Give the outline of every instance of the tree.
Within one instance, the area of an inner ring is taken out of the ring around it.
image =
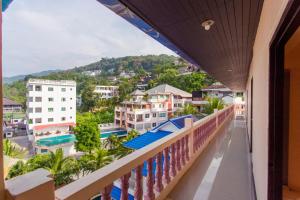
[[[60,148],[55,151],[55,153],[51,151],[48,155],[49,157],[49,161],[47,164],[44,168],[48,170],[53,176],[55,181],[55,185],[57,186],[69,183],[73,181],[73,175],[78,174],[79,172],[79,166],[76,159],[72,157],[65,157],[64,159],[63,150]]]
[[[181,112],[183,115],[190,115],[190,114],[194,115],[198,113],[197,109],[191,104],[185,104]]]
[[[23,161],[19,161],[14,165],[11,168],[8,174],[8,179],[17,176],[33,171],[40,168],[43,168],[49,171],[53,176],[56,186],[58,186],[69,183],[74,180],[73,177],[79,174],[79,166],[76,159],[72,157],[63,157],[63,151],[61,148],[56,150],[56,152],[51,152],[47,154],[39,154],[32,157],[25,163]]]
[[[81,107],[83,111],[89,111],[95,107],[99,98],[99,94],[98,96],[95,92],[94,94],[95,87],[96,86],[89,81],[86,81],[81,93],[82,103]]]
[[[23,149],[16,144],[15,144],[9,140],[8,139],[4,139],[3,142],[3,154],[10,157],[15,158],[20,158],[18,159],[24,158],[27,154],[28,152],[24,149]]]
[[[76,150],[79,151],[87,152],[91,153],[92,150],[100,147],[100,132],[98,126],[98,124],[94,121],[89,120],[87,121],[81,122],[74,130],[76,138],[75,145]]]
[[[218,98],[214,97],[215,98],[207,97],[206,99],[208,102],[209,103],[204,106],[204,113],[207,114],[211,114],[215,111],[213,110],[216,109],[220,110],[224,108],[224,101]]]

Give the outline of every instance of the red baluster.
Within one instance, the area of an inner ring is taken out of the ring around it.
[[[147,178],[146,182],[147,181],[146,185],[147,185],[146,189],[147,189],[146,193],[144,197],[145,200],[154,200],[155,198],[154,189],[153,191],[154,186],[153,171],[153,158],[151,158],[147,160]]]
[[[187,161],[189,161],[189,135],[187,135],[186,137],[185,135],[185,140],[186,150],[185,148],[186,152],[185,150],[186,156]]]
[[[129,173],[121,177],[121,200],[128,200],[128,195],[129,183],[129,179],[131,175],[130,171]]]
[[[180,151],[181,147],[181,144],[179,139],[177,142],[177,147],[176,158],[177,170],[180,171],[181,169],[181,149]]]
[[[174,178],[175,177],[177,173],[176,168],[176,150],[175,143],[171,145],[171,174]]]
[[[181,146],[181,151],[182,165],[184,166],[186,161],[185,158],[186,154],[185,153],[185,138],[184,137],[180,140]]]
[[[161,192],[163,188],[162,179],[162,152],[160,152],[157,154],[156,161],[156,190],[157,192]]]
[[[113,184],[111,184],[105,187],[103,192],[102,193],[103,200],[111,200],[111,193],[113,186]]]
[[[142,173],[143,165],[141,165],[137,167],[135,171],[135,188],[134,199],[137,200],[142,200],[143,198],[143,178]]]
[[[170,176],[169,171],[170,167],[169,152],[169,147],[166,147],[164,150],[164,180],[167,185],[170,181]]]

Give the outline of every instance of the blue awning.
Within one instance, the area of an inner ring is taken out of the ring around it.
[[[149,131],[127,142],[123,143],[124,146],[131,149],[139,149],[144,147],[166,136],[172,133],[173,132],[167,131],[165,131],[159,130],[155,132]]]
[[[9,5],[12,1],[13,0],[2,0],[2,12],[3,12],[7,9]]]

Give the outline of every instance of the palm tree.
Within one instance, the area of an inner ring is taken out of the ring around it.
[[[108,151],[104,149],[102,149],[98,148],[100,149],[95,149],[92,154],[92,156],[94,164],[96,170],[101,168],[106,165],[112,162],[113,159],[112,158],[108,153]]]
[[[113,160],[108,151],[104,149],[98,148],[99,149],[94,149],[94,151],[93,152],[82,156],[79,160],[79,162],[82,173],[83,176],[87,174],[97,170],[112,162]]]
[[[208,114],[212,114],[214,111],[214,109],[216,109],[220,110],[224,108],[224,101],[220,99],[215,97],[216,98],[212,98],[208,97],[206,99],[208,102],[209,103],[204,106],[204,113]]]
[[[43,167],[48,170],[53,176],[55,181],[56,186],[69,183],[73,180],[73,176],[79,173],[79,166],[76,159],[72,157],[64,157],[63,152],[64,151],[60,148],[55,151],[56,152],[51,152],[47,155],[49,155],[49,161],[47,165]]]
[[[9,140],[8,139],[4,139],[3,142],[3,151],[4,155],[14,158],[18,158],[20,159],[25,157],[28,152],[24,149],[23,149],[16,144],[15,144]]]
[[[184,115],[188,115],[192,114],[193,115],[198,113],[197,109],[191,104],[185,104],[183,108],[182,113]]]

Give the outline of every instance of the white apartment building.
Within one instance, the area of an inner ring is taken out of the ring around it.
[[[113,97],[118,96],[118,88],[120,87],[116,86],[111,86],[97,85],[94,92],[98,94],[100,94],[100,98],[103,99],[109,99]]]
[[[29,79],[27,83],[27,108],[26,112],[27,124],[27,128],[29,135],[33,135],[33,138],[47,136],[54,134],[56,135],[65,133],[69,130],[70,126],[74,126],[76,122],[76,81],[64,80],[59,81],[53,80]]]
[[[131,95],[131,100],[122,102],[121,105],[115,108],[115,126],[122,127],[128,129],[135,129],[142,133],[153,128],[162,123],[168,120],[177,110],[182,108],[184,104],[191,102],[192,96],[191,94],[166,84],[162,84],[145,92],[139,90],[135,90]]]

